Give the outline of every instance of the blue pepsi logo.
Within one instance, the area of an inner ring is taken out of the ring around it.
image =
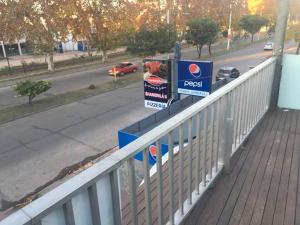
[[[189,67],[189,72],[190,72],[192,76],[196,77],[200,77],[202,73],[200,67],[196,64],[190,64]]]

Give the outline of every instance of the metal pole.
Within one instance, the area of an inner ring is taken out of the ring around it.
[[[175,46],[174,59],[173,61],[172,59],[172,66],[171,81],[172,99],[176,101],[176,100],[180,99],[180,95],[178,93],[178,68],[177,64],[178,62],[181,58],[181,46],[180,42],[176,42]]]
[[[277,20],[276,25],[274,41],[274,50],[273,55],[277,57],[277,59],[274,78],[272,88],[272,94],[270,106],[270,110],[275,110],[277,106],[281,76],[282,68],[282,62],[284,46],[285,37],[286,31],[289,12],[289,1],[291,0],[279,0],[279,8]]]
[[[230,8],[229,23],[228,31],[227,44],[227,50],[231,49],[230,48],[231,31],[232,21],[232,4],[230,4]]]
[[[4,42],[2,40],[1,44],[3,53],[3,57],[6,58],[7,56],[4,45]]]

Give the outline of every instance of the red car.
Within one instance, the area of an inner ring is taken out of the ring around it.
[[[138,66],[135,64],[128,62],[123,62],[119,64],[110,70],[108,71],[109,75],[116,75],[114,74],[122,76],[128,73],[133,73],[137,71],[138,70]]]

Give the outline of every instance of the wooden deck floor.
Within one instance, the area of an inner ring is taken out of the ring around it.
[[[232,169],[231,173],[221,176],[214,188],[210,189],[185,222],[188,225],[267,225],[287,225],[300,224],[300,175],[299,171],[300,157],[300,111],[275,111],[277,112],[267,114],[254,133],[252,133],[246,145],[237,154],[236,160],[232,164]]]

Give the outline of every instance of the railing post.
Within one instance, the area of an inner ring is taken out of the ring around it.
[[[232,150],[233,141],[234,125],[232,111],[232,104],[233,106],[232,97],[232,92],[230,92],[226,97],[226,113],[223,135],[224,133],[224,142],[223,157],[223,161],[225,172],[225,173],[229,173],[230,171],[230,161]]]
[[[272,92],[270,108],[271,111],[275,110],[277,106],[277,104],[279,93],[282,69],[282,62],[284,47],[285,37],[287,26],[289,11],[289,4],[290,0],[280,0],[279,3],[279,7],[280,9],[278,13],[275,32],[274,43],[274,50],[273,54],[277,57],[276,62],[275,73],[273,82],[272,87]]]

